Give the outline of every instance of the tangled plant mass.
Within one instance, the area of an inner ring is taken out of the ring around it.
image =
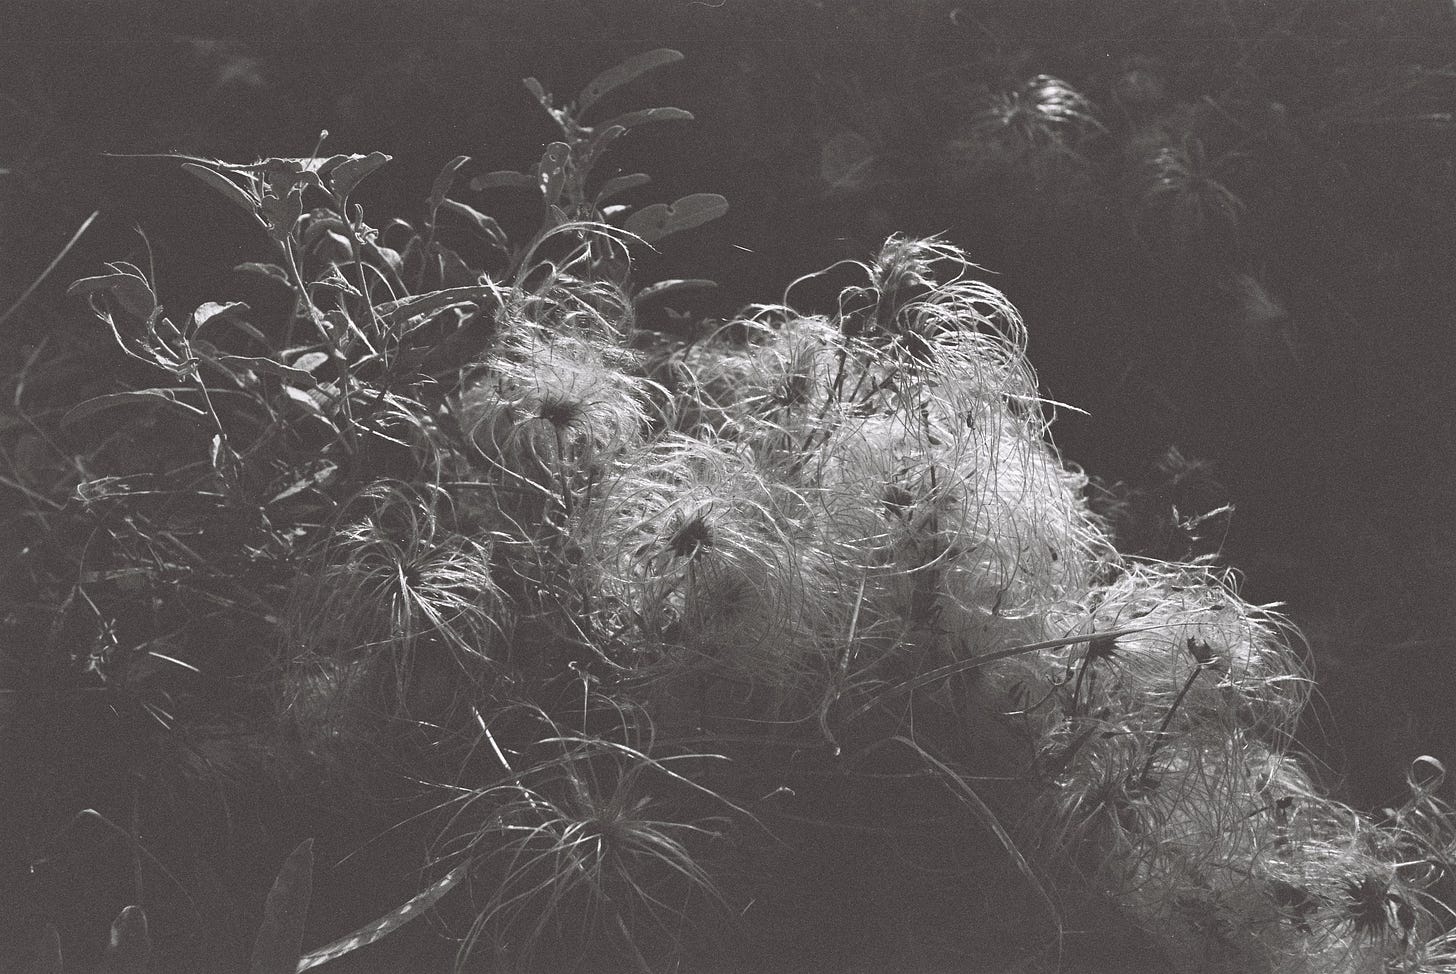
[[[1321,795],[1299,763],[1291,736],[1310,689],[1281,618],[1240,598],[1228,573],[1207,561],[1174,564],[1124,559],[1084,496],[1085,478],[1055,454],[1018,312],[945,241],[890,238],[827,314],[761,305],[694,342],[647,334],[638,324],[628,248],[704,220],[703,200],[611,227],[590,172],[602,147],[651,113],[590,128],[580,118],[602,92],[672,59],[656,51],[603,76],[574,109],[551,109],[564,132],[524,184],[492,173],[483,188],[522,184],[546,194],[544,226],[526,246],[509,249],[492,220],[466,206],[502,264],[474,271],[434,237],[459,159],[437,184],[426,225],[402,252],[387,248],[346,199],[382,156],[193,167],[268,230],[295,312],[279,329],[238,305],[205,305],[183,329],[166,320],[146,274],[128,263],[78,285],[127,352],[163,379],[81,404],[70,418],[137,407],[179,422],[177,443],[148,445],[154,483],[238,515],[235,536],[193,540],[181,504],[126,519],[87,509],[109,538],[77,590],[94,619],[137,629],[121,579],[184,568],[194,580],[158,596],[249,625],[267,651],[246,677],[271,700],[296,766],[337,770],[384,766],[427,808],[389,826],[419,835],[432,850],[426,869],[469,880],[440,907],[462,968],[659,970],[702,955],[694,926],[716,928],[740,913],[732,843],[775,831],[773,796],[824,778],[933,777],[968,815],[955,826],[992,834],[1056,927],[1067,898],[1090,887],[1114,902],[1180,972],[1456,972],[1445,891],[1453,825],[1426,764],[1413,770],[1410,801],[1377,823]],[[144,711],[184,693],[135,661],[149,653],[205,670],[216,660],[154,639],[92,661]],[[76,479],[76,493],[128,502],[119,479]],[[1054,120],[1080,125],[1079,104],[1057,95]],[[829,804],[813,809],[827,831],[846,810]],[[221,601],[221,577],[252,588]]]

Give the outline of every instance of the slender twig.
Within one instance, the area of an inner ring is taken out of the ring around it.
[[[1140,781],[1145,782],[1149,780],[1154,760],[1159,749],[1166,740],[1165,735],[1173,717],[1184,698],[1196,679],[1204,669],[1206,664],[1198,662],[1174,699],[1155,734],[1141,773]]]
[[[1000,660],[1046,650],[1146,632],[1176,628],[1185,624],[1178,622],[1094,632],[1052,639],[955,661],[928,671],[912,679],[884,691],[864,704],[850,716],[849,721],[857,719],[891,696],[910,692],[955,675],[976,670]]]

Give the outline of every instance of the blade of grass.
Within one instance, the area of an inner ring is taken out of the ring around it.
[[[903,745],[912,750],[941,774],[943,781],[952,792],[961,798],[974,817],[988,828],[1007,851],[1016,868],[1047,907],[1048,914],[1058,932],[1059,943],[1064,926],[1060,911],[1051,895],[995,813],[965,780],[950,767],[911,738],[896,734],[890,741]]]
[[[336,941],[309,953],[299,960],[296,969],[297,974],[337,958],[356,949],[372,944],[420,915],[459,883],[469,868],[468,863],[456,867],[431,886],[385,916]]]
[[[98,209],[87,217],[60,251],[33,282],[26,289],[0,316],[0,328],[23,305],[73,248],[99,215]]]

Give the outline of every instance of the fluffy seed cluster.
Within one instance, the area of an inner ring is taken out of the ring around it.
[[[1427,888],[1445,858],[1430,786],[1413,788],[1412,806],[1427,809],[1421,826],[1379,826],[1318,793],[1292,753],[1291,734],[1310,689],[1281,618],[1240,598],[1230,575],[1209,565],[1135,562],[1121,558],[1083,498],[1084,479],[1061,462],[1046,439],[1046,413],[1025,358],[1021,320],[998,293],[972,278],[963,256],[941,242],[894,239],[865,270],[868,284],[846,292],[834,317],[803,317],[783,307],[765,308],[735,329],[749,340],[704,342],[674,362],[679,392],[670,414],[681,432],[717,457],[706,497],[658,523],[667,535],[638,549],[689,567],[706,552],[739,569],[765,632],[782,619],[771,655],[778,670],[812,674],[805,691],[825,703],[825,730],[849,740],[857,729],[832,717],[908,711],[908,697],[961,714],[973,709],[1015,723],[1029,748],[1011,749],[990,764],[1025,783],[1022,835],[1041,846],[1045,861],[1076,864],[1148,930],[1180,972],[1442,970],[1441,910]],[[940,740],[937,753],[962,754],[961,770],[986,769],[975,740]],[[706,620],[680,609],[680,631],[707,640]],[[723,664],[766,677],[757,660],[720,653]],[[654,479],[636,460],[624,476],[637,482]]]
[[[523,302],[451,408],[463,439],[458,471],[464,517],[440,498],[378,487],[325,550],[292,610],[296,638],[314,660],[297,699],[350,693],[387,661],[400,677],[433,653],[472,675],[465,704],[431,710],[432,721],[466,714],[472,754],[499,758],[478,785],[457,774],[443,849],[495,863],[495,887],[468,938],[519,938],[522,919],[582,899],[621,951],[632,896],[663,895],[637,868],[708,885],[689,847],[704,831],[627,786],[695,749],[773,735],[794,746],[870,750],[891,739],[968,797],[1038,890],[1074,875],[1114,897],[1182,972],[1456,971],[1434,886],[1444,875],[1450,823],[1428,776],[1412,783],[1412,801],[1380,825],[1320,795],[1292,752],[1292,731],[1310,688],[1280,617],[1241,599],[1229,574],[1209,565],[1124,560],[1084,500],[1085,478],[1055,454],[1017,311],[945,242],[891,239],[829,314],[802,315],[783,305],[761,307],[707,339],[640,363],[623,350],[623,336],[594,312],[551,316],[546,297]],[[721,814],[763,779],[719,775],[712,793],[666,775]],[[533,737],[508,716],[526,711],[553,732]],[[628,732],[588,729],[604,709]],[[604,786],[583,770],[605,762],[615,769]]]

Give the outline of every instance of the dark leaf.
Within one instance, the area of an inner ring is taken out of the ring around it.
[[[362,180],[378,169],[391,161],[393,157],[384,153],[376,151],[365,155],[351,155],[344,158],[328,172],[326,178],[333,195],[340,200],[347,198]]]
[[[697,227],[723,215],[728,210],[728,200],[719,194],[699,193],[680,198],[671,205],[659,203],[646,207],[631,215],[624,223],[624,229],[650,243],[676,232]]]
[[[588,160],[593,160],[606,150],[610,144],[622,136],[628,130],[622,125],[609,125],[597,131],[590,141],[587,156]],[[589,164],[586,168],[590,168]]]
[[[392,248],[369,244],[370,248],[377,257],[384,262],[385,266],[397,276],[403,273],[404,264],[402,256],[398,251]]]
[[[180,413],[200,419],[206,419],[208,415],[205,411],[177,399],[173,391],[166,389],[145,389],[104,395],[83,401],[68,411],[62,421],[62,426],[68,426],[94,415],[117,407],[135,404],[156,405],[167,405]]]
[[[101,313],[93,295],[101,293],[113,300],[115,304],[130,315],[147,322],[159,306],[151,285],[138,269],[122,262],[107,264],[115,272],[111,274],[80,279],[72,284],[67,291],[68,296],[85,296],[95,311]]]
[[[472,178],[469,185],[472,190],[479,191],[500,187],[509,187],[530,188],[536,186],[536,179],[528,174],[515,171],[494,171]]]
[[[460,155],[448,162],[434,180],[428,202],[428,206],[432,221],[434,212],[445,203],[448,194],[454,183],[455,178],[460,168],[470,161],[470,156]]]
[[[598,205],[623,192],[647,184],[652,178],[646,173],[634,173],[611,178],[604,182],[596,197],[596,201]]]
[[[297,188],[289,188],[280,196],[272,192],[265,195],[260,202],[258,210],[269,229],[271,236],[277,241],[281,242],[286,239],[303,211],[301,190]]]
[[[298,974],[378,941],[426,911],[460,881],[467,871],[467,865],[461,865],[452,870],[441,879],[386,916],[326,946],[313,951],[301,958],[296,969]]]
[[[257,197],[234,182],[211,168],[195,163],[188,162],[183,164],[182,168],[214,189],[231,202],[250,215],[255,215],[259,202]]]
[[[146,974],[151,952],[151,946],[146,915],[141,906],[131,905],[124,908],[111,925],[109,941],[101,967],[102,974]]]
[[[313,862],[313,839],[306,839],[295,848],[280,870],[265,903],[263,922],[256,937],[249,969],[250,974],[291,974],[300,968],[303,935],[311,894]]]
[[[472,269],[457,252],[446,246],[436,243],[433,248],[440,261],[441,283],[446,288],[467,286],[477,283],[480,278],[479,273]]]
[[[235,266],[234,271],[260,275],[275,280],[287,287],[291,287],[292,283],[285,269],[279,265],[270,263],[248,262]]]
[[[508,239],[504,231],[495,219],[468,205],[455,200],[446,199],[443,204],[443,209],[458,214],[466,219],[495,246],[504,250],[509,248]]]
[[[591,80],[578,95],[575,106],[576,113],[583,118],[591,106],[603,96],[651,70],[682,60],[684,56],[681,52],[668,48],[658,48],[632,57],[604,71]]]
[[[381,304],[377,310],[384,325],[395,325],[411,317],[441,309],[452,304],[477,303],[493,309],[498,303],[497,289],[490,285],[474,285],[466,287],[452,288]]]
[[[271,358],[223,354],[218,354],[210,357],[212,361],[230,370],[241,370],[274,375],[308,389],[317,383],[314,377],[307,371],[285,365]]]

